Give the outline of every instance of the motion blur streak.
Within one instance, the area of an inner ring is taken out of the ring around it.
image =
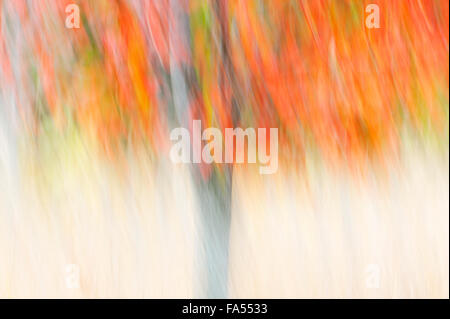
[[[131,0],[0,0],[0,297],[186,297],[274,297],[297,298],[324,297],[449,298],[449,61],[449,4],[447,0],[362,1],[352,0],[243,1]],[[202,120],[202,128],[217,127],[223,132],[228,127],[279,128],[279,167],[274,175],[259,175],[257,164],[173,164],[169,158],[171,128],[180,127],[190,129],[194,120]],[[67,28],[65,7],[75,2],[80,8],[80,28]],[[379,6],[380,28],[369,28],[365,22],[369,3]]]

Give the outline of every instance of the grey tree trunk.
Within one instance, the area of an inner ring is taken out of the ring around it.
[[[206,181],[199,176],[194,176],[196,183],[200,208],[199,215],[199,232],[200,242],[198,248],[199,250],[197,255],[200,261],[198,265],[198,270],[200,271],[199,296],[209,298],[227,298],[228,294],[228,267],[229,241],[231,218],[232,175],[232,166],[228,166],[220,173],[215,169]]]
[[[232,174],[232,165],[226,164],[219,170],[216,166],[207,180],[202,177],[200,171],[200,165],[192,164],[191,169],[192,177],[195,182],[199,207],[198,237],[197,254],[198,263],[196,268],[198,272],[194,280],[199,286],[195,297],[212,298],[226,298],[228,294],[228,265],[229,241],[231,218]],[[188,48],[190,40],[189,21],[178,0],[170,0],[170,8],[173,18],[170,23],[169,28],[170,62],[170,79],[172,112],[170,116],[172,122],[187,128],[189,127],[189,114],[188,110],[190,99],[198,88],[193,78],[188,73],[191,66],[187,65],[181,65],[177,60],[177,54],[182,51],[189,52]],[[232,85],[235,90],[234,80],[230,85],[228,77],[233,75],[231,63],[228,52],[228,42],[227,19],[223,5],[218,4],[214,9],[218,23],[216,31],[220,39],[219,50],[225,68],[218,80],[220,86]],[[236,112],[233,112],[233,119],[236,123]]]

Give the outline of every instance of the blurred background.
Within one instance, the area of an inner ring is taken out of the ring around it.
[[[445,0],[364,1],[350,0],[239,0],[219,1],[197,0],[0,0],[0,298],[118,298],[449,298],[449,3]],[[274,175],[259,175],[258,164],[173,164],[169,159],[171,128],[191,128],[194,119],[202,120],[202,128],[253,127],[276,127],[279,131],[279,170]],[[379,6],[379,28],[369,28],[366,23],[368,4]],[[79,27],[67,28],[66,19],[77,12],[65,8],[76,3],[80,15]]]

